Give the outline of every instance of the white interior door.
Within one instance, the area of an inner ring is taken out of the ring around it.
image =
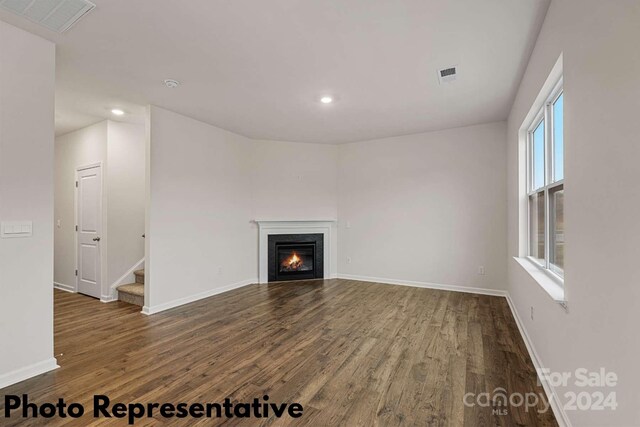
[[[101,166],[77,170],[77,268],[77,274],[78,292],[98,298],[101,296],[101,268],[100,243],[102,232],[102,187]]]

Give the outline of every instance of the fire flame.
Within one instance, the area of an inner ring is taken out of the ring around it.
[[[298,253],[293,252],[293,254],[282,262],[282,265],[286,270],[291,271],[299,270],[303,265],[302,259],[296,254]]]
[[[290,266],[294,264],[295,264],[300,261],[300,259],[295,252],[293,254],[288,261],[288,263]]]

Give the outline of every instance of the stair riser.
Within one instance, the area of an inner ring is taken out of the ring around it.
[[[144,306],[144,296],[137,295],[133,295],[128,293],[122,292],[118,292],[118,299],[121,301],[140,306]]]
[[[136,283],[144,284],[144,275],[135,275]]]

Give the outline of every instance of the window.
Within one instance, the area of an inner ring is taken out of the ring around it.
[[[562,278],[564,277],[564,252],[565,247],[564,228],[564,139],[563,94],[561,81],[553,91],[529,129],[527,136],[527,153],[528,237],[528,257],[542,267]]]

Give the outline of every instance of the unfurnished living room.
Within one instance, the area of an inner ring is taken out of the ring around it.
[[[114,425],[371,426],[523,426],[640,427],[640,267],[640,139],[640,0],[186,0],[0,0],[0,426]]]

